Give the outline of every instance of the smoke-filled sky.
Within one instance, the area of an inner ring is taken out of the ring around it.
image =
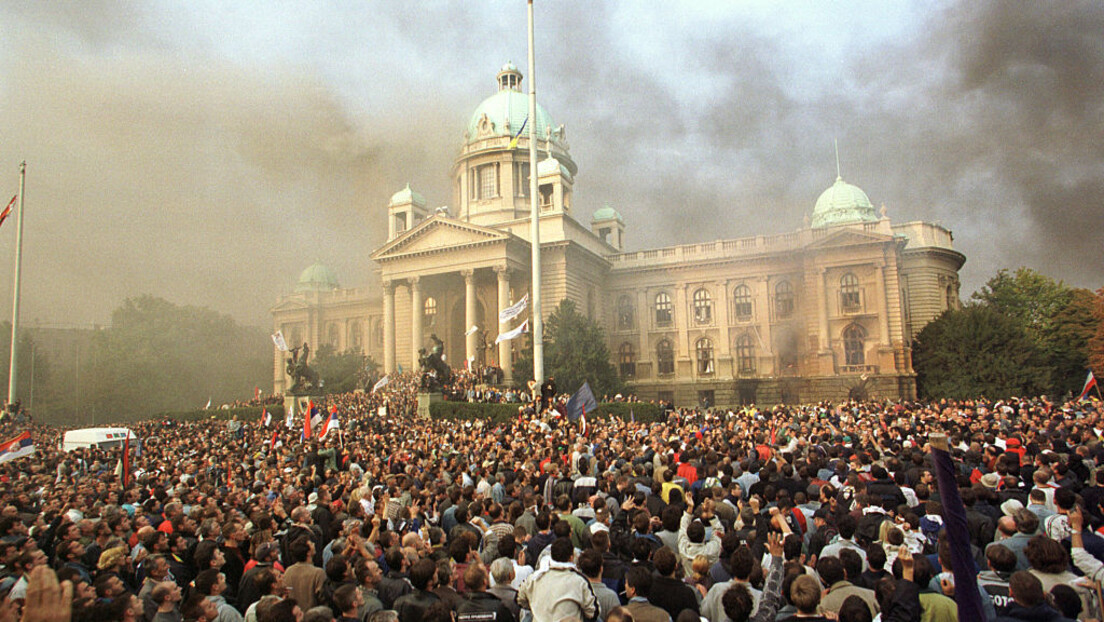
[[[276,297],[291,290],[300,270],[318,260],[334,268],[345,286],[375,286],[369,252],[384,240],[386,199],[409,182],[435,206],[450,202],[448,170],[472,110],[495,90],[494,75],[507,59],[526,69],[526,10],[522,0],[486,2],[137,1],[27,2],[3,0],[0,11],[0,198],[4,204],[17,190],[19,161],[28,161],[22,318],[52,324],[105,323],[125,297],[148,293],[225,312],[246,323],[267,326]],[[795,230],[836,175],[833,139],[838,139],[842,177],[861,188],[897,222],[924,219],[948,226],[968,261],[962,272],[966,294],[1004,267],[1028,266],[1075,286],[1104,286],[1104,2],[1020,2],[610,2],[537,0],[538,98],[557,124],[563,123],[579,170],[575,187],[576,213],[583,219],[607,202],[625,215],[630,249]],[[10,292],[15,228],[11,219],[0,230],[0,292]]]

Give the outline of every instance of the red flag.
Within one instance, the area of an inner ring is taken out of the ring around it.
[[[312,414],[314,410],[313,400],[311,400],[307,403],[309,404],[308,409],[304,417],[304,439],[311,439],[311,426],[310,421]]]
[[[125,491],[128,483],[130,469],[129,450],[129,442],[131,433],[127,431],[124,443],[124,451],[122,459],[122,485]],[[2,223],[3,215],[0,215],[0,223]],[[9,210],[5,210],[6,213]]]
[[[254,399],[259,399],[260,395],[260,391],[259,386],[255,386],[254,395]]]
[[[12,209],[16,202],[18,195],[15,195],[11,200],[6,207],[0,214],[0,227],[3,223],[11,213]]]
[[[1090,390],[1098,384],[1092,371],[1089,371],[1083,388],[1078,398],[1078,401],[1082,401],[1087,397]],[[0,222],[2,222],[2,218],[0,218]]]
[[[278,434],[278,430],[276,430],[273,434],[270,445],[270,452],[273,451],[277,440]]]

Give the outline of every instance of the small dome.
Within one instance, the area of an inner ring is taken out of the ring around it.
[[[520,130],[528,115],[528,96],[516,90],[500,90],[483,101],[474,111],[467,127],[469,143],[481,139],[480,130],[485,118],[491,124],[488,128],[489,136],[513,136]],[[539,140],[545,139],[550,128],[554,127],[552,119],[538,102],[536,132]],[[523,135],[528,136],[528,124]]]
[[[604,221],[615,220],[620,223],[624,224],[622,217],[617,210],[613,208],[607,203],[601,209],[596,210],[592,218],[592,223],[596,223]]]
[[[389,207],[398,205],[413,204],[419,207],[425,207],[426,201],[423,196],[412,189],[408,182],[404,189],[400,190],[392,196],[389,202]]]
[[[320,263],[315,263],[307,268],[301,273],[297,284],[295,288],[295,292],[312,291],[325,291],[340,288],[336,275],[331,269]]]
[[[838,176],[835,183],[821,194],[816,202],[811,221],[811,227],[818,228],[840,224],[877,221],[875,209],[865,192],[856,186],[846,183]]]
[[[553,156],[550,156],[538,162],[538,177],[543,177],[547,175],[552,175],[558,173],[570,182],[572,179],[572,175],[568,168]]]

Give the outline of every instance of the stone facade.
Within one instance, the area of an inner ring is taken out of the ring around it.
[[[818,198],[810,224],[790,233],[724,240],[628,252],[624,248],[627,229],[620,215],[607,205],[593,213],[589,228],[579,222],[573,209],[573,178],[577,171],[563,129],[538,110],[538,164],[543,313],[545,317],[566,297],[605,328],[613,361],[633,391],[644,399],[665,398],[679,405],[796,402],[864,395],[897,398],[916,396],[909,343],[925,324],[959,301],[959,271],[966,258],[954,249],[950,230],[923,222],[891,223],[883,210],[879,216],[862,190],[839,179]],[[457,368],[466,360],[502,366],[508,379],[522,385],[526,379],[513,378],[512,365],[527,337],[494,345],[495,336],[516,327],[525,317],[498,325],[497,314],[530,292],[531,259],[527,133],[510,144],[526,116],[519,72],[509,64],[498,75],[499,91],[476,109],[452,171],[454,208],[429,211],[424,198],[408,186],[394,195],[387,208],[388,240],[370,256],[379,265],[381,296],[366,289],[342,289],[324,267],[314,265],[303,272],[296,293],[280,299],[273,309],[274,323],[290,343],[333,343],[337,349],[362,348],[388,372],[415,367],[418,351],[436,333],[446,345],[447,361]],[[275,354],[275,391],[286,388],[282,356]]]

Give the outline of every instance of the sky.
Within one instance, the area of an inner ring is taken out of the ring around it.
[[[300,270],[317,261],[334,269],[344,287],[377,287],[369,253],[386,238],[386,200],[408,182],[435,207],[450,202],[448,171],[472,111],[496,89],[494,74],[509,60],[526,72],[526,5],[521,0],[480,2],[282,1],[259,3],[88,0],[77,3],[0,1],[0,201],[18,191],[20,161],[26,160],[22,319],[58,327],[105,324],[124,299],[146,293],[227,313],[242,323],[267,327],[275,300],[292,290]],[[840,171],[896,222],[928,220],[949,228],[968,261],[961,272],[964,296],[1002,269],[1027,266],[1077,287],[1104,287],[1104,2],[1033,2],[657,2],[536,1],[537,99],[566,134],[576,164],[575,211],[583,219],[607,203],[623,213],[629,250],[796,230],[837,174],[833,141],[838,141]],[[0,228],[0,292],[11,292],[15,230],[13,219]]]

